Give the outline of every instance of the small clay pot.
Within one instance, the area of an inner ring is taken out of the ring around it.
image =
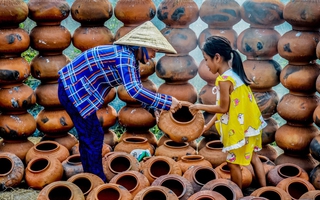
[[[0,152],[0,160],[1,164],[0,169],[0,184],[2,189],[19,186],[18,185],[20,184],[24,177],[24,171],[25,173],[24,165],[22,161],[19,157],[12,153],[6,152]]]
[[[67,179],[79,173],[83,173],[83,167],[80,158],[80,154],[70,155],[66,160],[65,159],[62,163],[62,164],[64,171],[64,175],[66,179]]]

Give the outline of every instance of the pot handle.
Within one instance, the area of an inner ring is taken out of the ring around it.
[[[215,114],[210,121],[206,124],[204,126],[202,133],[203,133],[211,128],[215,123],[217,119],[217,118],[216,114]]]

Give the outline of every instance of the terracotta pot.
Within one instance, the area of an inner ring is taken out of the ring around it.
[[[28,150],[34,146],[34,144],[29,140],[28,139],[12,140],[1,139],[0,142],[0,152],[4,152],[11,153],[15,155],[21,159],[23,162],[25,159],[25,157]]]
[[[177,82],[184,83],[193,78],[197,75],[198,69],[197,65],[194,59],[194,58],[189,55],[184,55],[186,56],[164,56],[159,59],[156,66],[155,70],[158,77],[164,80],[169,83],[172,82],[179,83]]]
[[[36,157],[44,156],[52,158],[56,158],[61,162],[62,162],[70,155],[68,149],[62,145],[54,141],[41,141],[35,145],[27,152],[25,160],[27,164],[32,159]]]
[[[179,199],[180,200],[187,200],[191,197],[190,196],[194,194],[194,190],[193,187],[189,181],[185,178],[181,176],[174,174],[168,174],[159,177],[153,181],[152,186],[163,186],[171,190],[176,194]]]
[[[74,126],[72,121],[66,110],[62,109],[63,110],[52,110],[44,108],[44,109],[40,111],[36,117],[37,126],[38,130],[48,134],[58,134],[62,132],[66,132],[70,131],[73,127]]]
[[[27,165],[25,172],[25,180],[28,186],[34,189],[42,189],[47,185],[54,182],[59,181],[62,179],[63,173],[63,168],[61,162],[57,158],[53,157],[38,156],[30,160],[30,161]]]
[[[62,164],[64,171],[64,177],[67,179],[71,177],[76,174],[80,173],[84,173],[83,168],[80,157],[80,154],[76,154],[74,155],[70,155],[67,159],[62,162]]]
[[[260,160],[262,163],[264,170],[265,174],[267,175],[269,171],[275,168],[276,166],[274,162],[272,161],[267,157],[262,155],[258,155]]]
[[[97,200],[95,199],[104,200],[132,200],[133,197],[132,196],[130,192],[124,187],[120,185],[111,183],[107,183],[98,186],[90,192],[86,198],[86,200]]]
[[[287,193],[282,189],[275,186],[267,186],[259,188],[251,193],[251,196],[259,197],[263,197],[269,199],[289,200],[292,200],[289,194]]]
[[[145,109],[140,106],[140,104],[138,108],[137,106],[133,107],[132,104],[131,105],[127,105],[121,108],[118,112],[118,119],[120,124],[130,129],[140,130],[148,130],[156,125],[156,120],[152,115],[152,114]]]
[[[311,141],[309,146],[309,150],[313,158],[314,158],[319,161],[320,159],[320,145],[319,143],[320,139],[320,135],[316,135]]]
[[[272,88],[280,83],[280,79],[279,76],[281,72],[281,67],[279,63],[273,60],[244,60],[243,65],[244,69],[249,79],[253,80],[253,84],[250,85],[250,88],[254,91],[259,91],[261,92],[268,91],[272,90]]]
[[[237,39],[237,47],[240,52],[247,56],[248,59],[253,60],[272,60],[272,57],[278,53],[277,46],[279,40],[281,36],[276,30],[272,29],[248,28],[246,29],[240,33]]]
[[[197,192],[190,197],[189,200],[200,200],[204,199],[209,200],[217,200],[215,199],[223,200],[227,200],[223,195],[219,193],[214,191],[205,190]]]
[[[279,182],[276,187],[278,187],[282,189],[288,193],[291,197],[293,199],[298,199],[305,193],[309,191],[315,190],[315,189],[311,183],[309,181],[302,178],[294,177],[289,177]]]
[[[138,149],[149,150],[150,154],[153,155],[154,153],[154,147],[148,142],[147,138],[136,136],[134,137],[127,137],[125,138],[115,146],[114,150],[115,152],[119,151],[128,153],[130,154],[133,150]]]
[[[157,147],[154,154],[156,156],[166,156],[171,158],[176,161],[178,161],[180,160],[182,156],[189,155],[194,155],[196,154],[196,150],[191,147],[187,142],[182,143],[178,143],[171,140],[166,140],[163,145]]]
[[[263,197],[259,197],[249,196],[245,196],[245,197],[238,199],[241,200],[269,200]]]
[[[275,114],[277,111],[277,106],[279,101],[279,97],[276,91],[272,90],[268,90],[270,91],[265,91],[253,92],[254,94],[255,99],[258,105],[261,112],[263,118],[271,118],[273,114]]]
[[[208,66],[206,65],[206,61],[203,59],[202,59],[198,67],[198,74],[202,80],[203,79],[209,86],[214,87],[215,85],[216,77],[217,79],[218,75],[216,72],[216,74],[212,74],[209,70]]]
[[[99,26],[104,24],[104,22],[111,18],[113,14],[113,8],[111,3],[107,0],[76,0],[72,3],[71,10],[71,15],[74,20],[86,26]],[[93,13],[92,10],[96,10]]]
[[[38,104],[46,108],[47,109],[54,108],[54,109],[58,108],[63,109],[63,107],[60,102],[58,96],[58,83],[54,83],[50,84],[46,83],[45,84],[41,84],[35,89],[36,99]]]
[[[214,140],[207,143],[203,149],[202,147],[198,154],[204,156],[204,158],[210,162],[214,168],[226,161],[227,157],[227,153],[222,152],[223,145],[220,140]]]
[[[193,189],[195,193],[201,190],[205,184],[212,180],[220,178],[218,172],[217,174],[216,170],[211,167],[201,166],[193,166],[189,168],[188,169],[183,175],[183,177],[187,179],[192,185]]]
[[[116,184],[121,185],[127,189],[132,195],[134,197],[139,192],[143,189],[150,186],[150,182],[149,181],[144,175],[137,171],[124,171],[126,172],[122,172],[116,175],[111,179],[109,183],[113,183]]]
[[[71,34],[69,30],[65,27],[63,26],[36,26],[31,30],[30,35],[30,46],[34,49],[41,52],[42,55],[53,55],[62,54],[62,51],[66,49],[71,43]]]
[[[70,151],[73,147],[75,145],[79,142],[78,140],[73,134],[69,133],[64,133],[60,135],[55,135],[45,134],[41,139],[41,141],[48,141],[46,140],[58,142],[60,144],[64,146]]]
[[[314,1],[310,0],[306,1],[299,0],[297,1],[288,1],[283,11],[283,16],[286,21],[290,24],[291,24],[294,30],[313,31],[318,31],[319,27],[319,12],[318,14],[317,9],[319,6],[320,1]],[[298,15],[294,13],[302,13]]]
[[[119,39],[123,36],[128,33],[136,27],[137,26],[121,26],[116,32],[114,38],[115,41]]]
[[[302,195],[299,199],[300,200],[306,200],[311,199],[309,200],[314,200],[318,199],[320,195],[320,191],[318,190],[311,190],[313,191],[309,191],[303,194]]]
[[[176,174],[181,176],[182,172],[180,168],[178,163],[169,157],[165,156],[154,156],[146,158],[141,162],[141,167],[139,171],[146,176],[150,183],[151,184],[157,178],[164,175],[171,174]]]
[[[280,100],[277,107],[277,111],[279,115],[289,123],[294,125],[296,124],[311,125],[313,122],[313,113],[317,106],[318,105],[319,97],[316,95],[298,96],[293,94],[287,93]]]
[[[76,29],[73,34],[72,41],[73,45],[77,48],[82,51],[95,47],[99,45],[111,45],[114,41],[114,37],[110,29],[104,26],[97,26],[91,27],[86,24],[86,26],[81,26]],[[103,1],[106,2],[108,1]]]
[[[197,4],[192,0],[178,1],[180,0],[163,0],[165,1],[161,1],[157,9],[157,16],[159,20],[166,24],[167,27],[178,28],[182,28],[187,27],[198,19],[199,15],[199,9]]]
[[[58,199],[63,200],[85,200],[85,199],[84,195],[79,187],[73,183],[66,181],[57,181],[49,184],[44,187],[39,193],[37,199],[38,200]]]
[[[263,145],[261,150],[257,152],[257,154],[265,156],[271,160],[273,163],[278,156],[278,152],[273,146],[269,144],[264,144],[266,145]]]
[[[252,174],[249,169],[245,167],[241,167],[242,179],[242,187],[244,188],[248,188],[251,184],[253,179]],[[229,167],[227,166],[227,162],[224,162],[215,168],[216,172],[220,175],[218,176],[224,179],[231,179],[231,176]]]
[[[302,31],[292,30],[287,32],[282,35],[278,42],[278,52],[281,57],[287,60],[288,60],[289,64],[298,65],[306,65],[310,63],[310,61],[317,59],[316,54],[316,47],[319,40],[320,33],[317,31]]]
[[[201,5],[199,13],[201,20],[208,24],[209,28],[229,28],[236,24],[241,20],[240,11],[240,5],[234,0],[224,0],[220,1],[212,0],[205,0]]]
[[[105,155],[102,160],[103,167],[104,173],[105,174],[108,181],[109,181],[116,175],[122,172],[132,170],[137,172],[140,168],[140,164],[136,158],[130,154],[129,154],[125,152],[110,152]]]
[[[5,0],[0,3],[1,11],[0,10],[1,16],[0,27],[4,28],[17,27],[18,27],[21,22],[25,21],[25,20],[28,16],[28,14],[29,12],[27,3],[22,0],[10,1],[12,0]]]
[[[320,105],[318,105],[314,111],[313,114],[313,120],[315,124],[319,127],[320,123]]]
[[[178,53],[173,55],[175,56],[186,56],[186,55],[197,47],[197,37],[195,32],[190,28],[180,28],[166,27],[161,30],[161,32],[163,35],[173,47],[177,52]],[[192,73],[195,74],[195,72]]]
[[[25,171],[23,162],[19,157],[12,153],[6,152],[0,152],[0,160],[1,164],[0,171],[0,182],[1,188],[6,189],[4,188],[9,188],[18,186],[20,184],[24,177],[24,173]]]
[[[211,128],[204,132],[203,132],[202,136],[205,137],[201,139],[198,144],[198,150],[199,152],[202,147],[206,147],[205,146],[208,141],[216,140],[219,140],[220,138],[220,136],[215,126],[211,126]],[[214,115],[214,114],[206,112],[203,112],[203,115],[205,119],[205,124],[206,124],[211,120]],[[202,144],[204,145],[201,145]]]
[[[283,18],[283,10],[285,6],[281,1],[277,0],[265,0],[261,1],[255,0],[247,0],[242,4],[241,9],[241,16],[244,21],[250,24],[250,27],[261,28],[265,29],[266,28],[273,28],[278,25],[282,24],[285,20]],[[259,10],[259,13],[254,11]]]
[[[78,173],[69,178],[67,181],[71,182],[78,186],[81,190],[84,195],[86,196],[95,188],[100,185],[104,184],[103,180],[98,176],[94,174],[90,173]]]
[[[0,85],[7,85],[11,84],[20,83],[27,78],[30,74],[30,67],[29,63],[24,59],[26,58],[19,57],[11,58],[13,57],[9,58],[4,58],[0,59]]]
[[[155,149],[158,145],[157,144],[157,138],[155,134],[154,134],[149,130],[138,130],[132,129],[134,130],[127,129],[126,131],[122,133],[119,139],[119,143],[120,142],[125,138],[130,137],[142,137],[146,138],[148,143],[150,143]]]
[[[28,32],[27,32],[23,29],[17,28],[13,29],[9,29],[1,28],[0,33],[0,54],[5,57],[20,57],[20,54],[28,49],[30,44],[30,38]]]
[[[320,184],[319,178],[320,180],[320,166],[319,164],[311,170],[309,174],[309,178],[310,178],[309,180],[311,184],[315,187],[316,190],[319,190],[320,189],[320,185],[319,182]]]
[[[109,145],[105,143],[104,142],[102,149],[102,156],[104,156],[108,153],[113,151],[112,147]],[[72,155],[79,154],[80,154],[79,147],[79,143],[75,144],[71,149],[71,151],[70,149]]]
[[[27,112],[26,113],[20,114],[4,114],[4,113],[0,115],[0,137],[11,140],[12,139],[24,139],[28,137],[33,134],[36,129],[36,122],[33,116]]]
[[[172,83],[168,84],[169,83],[164,83],[159,86],[158,91],[160,93],[167,94],[175,97],[181,101],[185,101],[189,102],[194,103],[197,101],[197,93],[196,89],[193,85],[188,82],[189,83],[180,84],[176,84]]]
[[[140,62],[139,65],[139,70],[142,82],[143,84],[146,81],[151,82],[153,82],[147,78],[152,75],[152,73],[153,75],[155,71],[155,67],[157,63],[157,62],[154,58],[150,58],[146,64],[144,64]]]
[[[137,26],[145,22],[154,18],[156,14],[156,7],[152,0],[142,0],[138,1],[126,0],[118,0],[116,4],[114,10],[115,17],[119,20],[125,25],[123,26]]]
[[[277,165],[267,173],[266,178],[268,185],[273,186],[277,186],[278,183],[284,179],[292,177],[298,177],[304,179],[308,181],[309,179],[308,173],[303,169],[297,165],[295,164],[289,163],[285,163],[287,164],[281,164]]]
[[[303,155],[295,155],[291,154],[291,155],[284,152],[278,156],[274,162],[277,165],[288,163],[296,164],[297,165],[303,169],[308,173],[310,173],[311,170],[319,164],[319,162],[312,157],[311,154]]]
[[[158,199],[174,200],[178,200],[179,199],[175,194],[175,193],[166,187],[162,186],[149,186],[140,191],[133,199],[134,200]]]
[[[307,126],[292,126],[288,124],[283,124],[277,131],[275,135],[275,140],[277,144],[277,146],[284,150],[284,151],[288,153],[295,154],[304,155],[309,154],[309,146],[312,140],[315,136],[319,134],[319,130],[313,125]]]
[[[213,27],[215,28],[207,28],[203,30],[200,34],[198,38],[198,46],[201,50],[202,49],[203,45],[207,38],[214,35],[217,36],[222,36],[227,38],[230,42],[233,49],[237,49],[237,41],[238,33],[233,29],[231,27],[221,28]]]
[[[232,180],[222,179],[215,179],[207,182],[201,189],[201,191],[205,191],[208,190],[217,192],[223,195],[226,199],[235,200],[239,199],[239,198],[243,197],[243,195],[242,191],[237,184],[231,181]]]
[[[195,166],[199,166],[212,167],[211,163],[207,160],[201,155],[185,155],[187,156],[182,156],[180,160],[178,161],[177,161],[180,166],[182,173],[185,173],[190,167]]]
[[[109,105],[110,101],[111,102],[116,98],[117,94],[117,89],[115,88],[111,88],[109,92],[105,98],[103,104],[103,106],[105,106]]]
[[[58,71],[63,67],[70,62],[70,60],[67,56],[63,54],[57,55],[41,55],[37,54],[32,60],[30,66],[31,64],[31,73],[34,78],[41,80],[42,85],[43,84],[49,82],[56,82],[59,77]]]
[[[292,94],[301,95],[299,96],[313,95],[316,91],[316,84],[315,84],[320,72],[318,64],[297,65],[293,65],[287,64],[282,70],[280,76],[280,80],[283,86],[287,88],[290,92]],[[306,77],[302,79],[301,78],[301,77]]]
[[[206,147],[206,144],[211,141],[218,140],[219,140],[220,136],[219,137],[215,135],[211,134],[212,135],[209,135],[205,137],[204,137],[200,140],[199,141],[197,146],[198,152],[203,148]]]
[[[107,144],[113,148],[115,147],[116,144],[117,146],[118,141],[118,137],[114,131],[107,129],[103,129],[105,130],[104,135],[104,143],[106,143]]]
[[[183,102],[183,107],[178,110],[174,113],[167,111],[163,110],[160,114],[157,126],[166,134],[170,137],[170,139],[178,143],[185,142],[189,142],[194,140],[201,136],[204,123],[204,119],[203,115],[201,111],[199,111],[194,115],[191,114],[188,107],[192,104],[188,102]]]
[[[279,126],[276,120],[270,117],[271,118],[264,119],[267,124],[267,125],[262,131],[262,145],[266,145],[271,143],[275,141],[275,134],[279,127]]]
[[[113,126],[117,122],[118,116],[116,109],[112,106],[111,105],[107,105],[105,106],[104,106],[98,110],[97,110],[96,114],[103,128],[109,128]]]

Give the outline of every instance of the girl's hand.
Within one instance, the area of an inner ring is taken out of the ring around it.
[[[192,115],[195,115],[199,110],[196,104],[191,105],[189,106],[189,110]]]

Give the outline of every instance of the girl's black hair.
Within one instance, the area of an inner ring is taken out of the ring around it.
[[[207,38],[205,43],[204,44],[202,50],[213,59],[217,52],[226,62],[232,59],[232,68],[235,73],[238,74],[241,79],[246,85],[249,85],[253,82],[248,79],[248,78],[245,73],[240,55],[236,50],[232,49],[230,41],[226,38],[221,36],[211,36]],[[233,55],[233,57],[231,57],[231,52]]]

